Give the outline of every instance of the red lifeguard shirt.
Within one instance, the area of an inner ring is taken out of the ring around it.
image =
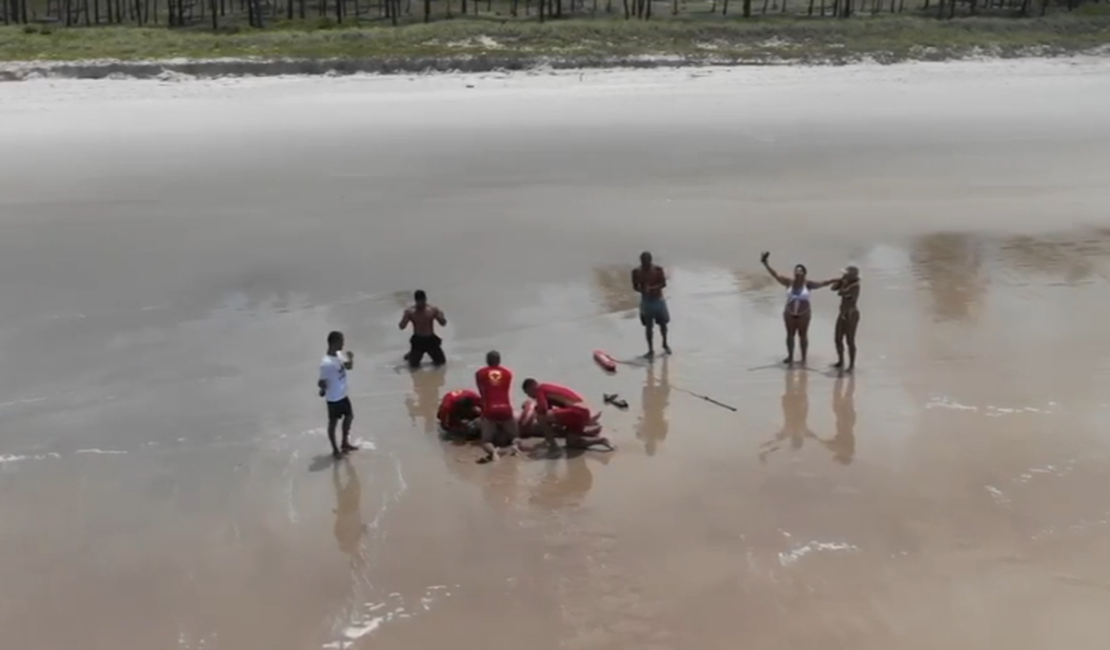
[[[552,383],[541,383],[536,388],[536,411],[542,415],[552,408],[575,405],[584,402],[584,398],[576,392],[564,386]]]
[[[457,412],[464,402],[468,402],[476,407],[480,404],[481,398],[479,394],[473,391],[465,389],[461,389],[452,391],[446,394],[441,401],[437,415],[440,425],[446,429],[452,428],[460,424],[461,417]]]
[[[511,420],[514,416],[511,398],[511,388],[514,374],[508,369],[501,366],[486,366],[477,371],[475,378],[477,386],[482,398],[482,415],[488,419],[498,421]]]

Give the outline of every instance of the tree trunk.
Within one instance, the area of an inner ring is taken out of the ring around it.
[[[752,15],[752,0],[743,0],[742,5],[742,16],[745,18],[750,18]]]

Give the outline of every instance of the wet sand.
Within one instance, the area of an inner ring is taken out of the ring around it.
[[[875,650],[1103,648],[1110,602],[1110,439],[1105,431],[1110,348],[1105,342],[1109,267],[1110,64],[1095,61],[1017,62],[942,65],[374,79],[276,79],[175,84],[36,81],[0,86],[0,360],[0,625],[6,647],[33,649],[420,648]],[[497,347],[518,374],[566,382],[600,402],[601,392],[621,392],[632,408],[602,416],[619,452],[477,466],[475,450],[441,443],[432,423],[442,393],[466,385],[489,347]],[[782,370],[781,292],[759,270],[760,249],[783,271],[803,260],[818,278],[856,262],[864,275],[859,371],[850,379],[829,376],[835,297],[816,294],[810,372]],[[674,356],[606,378],[588,358],[595,347],[629,359],[644,350],[626,277],[643,248],[669,268]],[[339,466],[328,463],[315,375],[327,330],[343,329],[358,359],[351,386],[361,451]],[[419,287],[447,312],[447,370],[395,372],[407,338],[395,328],[408,293]],[[685,388],[738,406],[733,414],[682,392]]]

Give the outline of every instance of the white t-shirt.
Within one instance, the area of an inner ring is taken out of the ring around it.
[[[347,370],[344,364],[345,357],[336,357],[325,355],[320,365],[320,379],[326,381],[325,399],[329,402],[337,402],[346,398],[348,393]]]

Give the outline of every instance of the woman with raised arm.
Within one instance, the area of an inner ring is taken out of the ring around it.
[[[838,318],[836,322],[834,338],[838,357],[838,361],[832,366],[836,369],[849,372],[853,371],[856,359],[856,332],[859,324],[860,314],[858,307],[858,301],[860,294],[860,284],[859,271],[856,266],[849,266],[844,269],[844,274],[830,285],[836,291],[841,299]],[[844,364],[844,353],[845,343],[847,343],[849,358],[847,369]]]
[[[802,366],[806,364],[808,348],[808,330],[811,318],[810,292],[830,285],[841,278],[819,282],[807,280],[807,268],[802,264],[797,264],[794,268],[793,278],[788,278],[777,273],[769,264],[770,252],[762,252],[761,262],[774,279],[787,289],[786,303],[784,311],[784,321],[786,332],[786,344],[788,355],[782,362],[791,366],[794,361],[795,339],[797,337],[800,347]]]

